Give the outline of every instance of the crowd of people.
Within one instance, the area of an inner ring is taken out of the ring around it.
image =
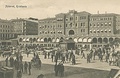
[[[89,52],[83,49],[84,48],[74,50],[70,49],[72,50],[67,50],[58,48],[57,50],[53,50],[49,52],[48,52],[44,50],[43,51],[44,59],[52,59],[50,60],[56,64],[54,66],[55,76],[58,76],[63,77],[64,75],[64,63],[68,63],[68,62],[72,64],[72,65],[76,65],[76,56],[80,56],[82,60],[83,59],[86,59],[86,62],[89,63],[90,63],[95,60],[99,60],[101,62],[106,62],[110,65],[115,65],[120,67],[120,53],[118,50],[116,53],[115,48],[112,47],[110,50],[110,48],[102,47],[95,47],[90,50],[89,51]],[[20,52],[16,52],[16,54],[12,55],[5,56],[6,58],[5,63],[6,61],[6,66],[9,66],[15,68],[16,71],[17,69],[17,78],[21,78],[22,76],[22,74],[26,74],[31,75],[32,72],[31,71],[32,66],[35,67],[40,70],[41,69],[41,65],[42,63],[38,53],[34,51],[33,53],[33,57],[31,61],[27,62],[28,61],[23,61],[23,57],[21,53]],[[27,57],[29,58],[29,52],[26,52]]]
[[[38,55],[39,54],[34,54],[34,56],[32,60],[30,61],[23,61],[23,57],[21,53],[17,52],[14,54],[16,55],[6,56],[5,63],[7,67],[12,67],[16,70],[14,71],[17,71],[17,77],[15,78],[22,78],[22,74],[26,74],[31,75],[31,69],[33,64],[37,62],[38,64],[39,70],[41,67],[41,61]]]

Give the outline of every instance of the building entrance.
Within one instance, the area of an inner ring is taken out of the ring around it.
[[[75,48],[75,43],[67,43],[67,49],[70,50],[72,49],[73,51]]]

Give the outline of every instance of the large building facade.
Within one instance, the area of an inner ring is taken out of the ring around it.
[[[10,41],[8,40],[15,38],[14,33],[15,35],[13,23],[11,23],[11,21],[0,19],[0,46],[3,45],[11,45]]]
[[[74,10],[71,10],[67,13],[61,13],[54,16],[56,17],[52,18],[48,18],[39,20],[38,25],[38,35],[34,36],[30,36],[30,35],[26,37],[24,36],[19,36],[18,38],[20,42],[21,45],[35,45],[47,47],[61,46],[65,46],[63,47],[69,49],[74,49],[77,47],[84,47],[90,49],[91,47],[95,47],[102,46],[106,45],[113,41],[117,38],[118,38],[120,33],[119,34],[120,26],[120,16],[117,14],[110,13],[104,14],[91,14],[87,12],[83,11],[84,12],[78,12]]]
[[[14,26],[14,30],[16,34],[16,38],[18,35],[37,35],[38,33],[38,20],[30,19],[25,19],[19,18],[21,19],[12,19],[12,22]]]

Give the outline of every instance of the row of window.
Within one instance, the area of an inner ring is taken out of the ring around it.
[[[89,19],[92,21],[96,21],[97,19],[97,21],[106,20],[112,20],[112,18],[108,17],[104,17],[100,18],[96,17],[98,18],[93,18]]]
[[[80,19],[81,20],[87,19],[86,16],[81,16]],[[75,19],[72,17],[70,17],[69,20],[72,21]],[[78,20],[78,17],[76,17],[75,20]],[[66,21],[68,21],[68,18],[66,18]]]
[[[20,24],[26,25],[26,22],[22,22],[24,21],[20,22],[14,22],[15,25],[22,25]]]
[[[10,26],[8,25],[0,25],[0,28],[10,28]]]
[[[14,32],[14,30],[4,30],[0,29],[0,32]]]
[[[45,31],[46,32],[42,31],[42,33],[40,30],[40,34],[55,34],[55,31],[50,31],[52,32],[47,31],[49,32]],[[62,34],[62,31],[58,31],[58,34]]]
[[[55,20],[51,21],[39,21],[39,23],[55,23],[57,21]]]
[[[55,26],[56,25],[51,26],[43,25],[44,26],[39,26],[39,28],[54,28]]]
[[[69,23],[70,28],[71,27],[73,27],[74,25],[73,23]],[[80,26],[85,26],[85,21],[84,23],[80,23]],[[75,23],[75,26],[76,28],[78,25],[78,23]],[[66,24],[66,28],[68,25],[68,24]]]
[[[90,33],[105,33],[103,32],[107,33],[111,33],[111,30],[103,30],[105,31],[101,30],[92,30],[94,31],[90,30]]]
[[[85,29],[81,29],[81,32],[85,32]]]
[[[106,23],[90,23],[90,26],[111,26],[113,24],[110,22]]]
[[[0,38],[13,38],[14,36],[14,34],[0,34]]]
[[[110,22],[106,23],[90,23],[90,26],[95,26],[93,27],[99,26],[97,27],[102,26],[112,26],[112,23]],[[40,28],[44,27],[42,28],[51,28],[55,27],[55,25],[51,26],[43,25],[44,26],[39,26]],[[85,22],[81,23],[80,22],[80,26],[86,26]],[[74,24],[73,23],[69,23],[69,26],[72,27],[74,26]],[[62,28],[61,27],[63,26],[59,24],[58,23],[58,27]],[[76,28],[78,25],[78,23],[75,23],[75,26]],[[66,24],[66,27],[68,27],[68,24]]]
[[[45,31],[41,31],[38,33],[43,34],[55,34],[55,31],[50,31],[52,32],[48,31],[49,32]]]

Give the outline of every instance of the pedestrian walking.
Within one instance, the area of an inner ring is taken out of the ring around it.
[[[72,65],[75,65],[76,64],[75,59],[75,55],[73,53],[72,58]]]
[[[48,52],[48,60],[50,56],[50,52]]]
[[[13,57],[10,57],[10,67],[13,67],[14,61]]]
[[[24,70],[23,66],[24,68],[22,61],[20,64],[20,70],[23,74],[23,68]]]
[[[55,54],[55,62],[57,65],[58,58],[57,54],[56,56]]]
[[[7,57],[5,61],[6,62],[6,66],[8,66],[8,61],[9,63],[8,58],[10,57]]]
[[[22,54],[21,56],[20,54],[20,60],[22,63],[23,58]]]
[[[54,58],[54,54],[53,53],[51,55],[52,61],[53,63]]]
[[[25,74],[27,74],[27,70],[28,66],[27,62],[24,63],[24,68]]]
[[[44,57],[45,60],[47,57],[47,52],[45,52]]]
[[[63,77],[64,75],[64,65],[62,64],[60,64],[59,73],[60,73],[60,77]]]
[[[29,75],[31,75],[31,63],[29,61],[28,67]]]
[[[38,65],[39,71],[41,69],[41,65],[42,63],[39,57],[38,61]]]
[[[87,63],[90,63],[90,56],[91,55],[87,54]]]
[[[85,53],[83,51],[81,59],[82,58],[86,59],[85,58]]]

